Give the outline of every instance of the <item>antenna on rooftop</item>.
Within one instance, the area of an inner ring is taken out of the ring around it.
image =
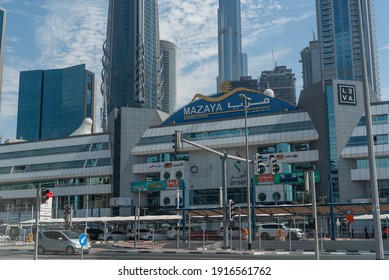
[[[313,35],[313,40],[317,40],[315,38],[315,33],[313,29],[311,29],[311,31]]]

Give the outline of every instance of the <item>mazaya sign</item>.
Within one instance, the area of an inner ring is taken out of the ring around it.
[[[166,120],[163,124],[174,124],[194,122],[200,122],[212,120],[232,118],[239,117],[243,117],[245,113],[245,100],[240,97],[240,94],[243,94],[251,99],[247,105],[247,115],[253,115],[275,113],[285,111],[291,111],[296,110],[296,107],[286,101],[263,94],[257,91],[243,88],[237,88],[237,89],[224,93],[219,93],[211,96],[207,96],[200,94],[195,95],[191,103],[187,104],[177,111]]]

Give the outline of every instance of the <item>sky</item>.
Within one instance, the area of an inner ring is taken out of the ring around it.
[[[3,90],[1,100],[0,131],[3,140],[16,138],[16,127],[19,77],[20,71],[43,69],[57,69],[86,63],[86,68],[95,73],[97,80],[98,111],[103,101],[100,92],[102,47],[105,40],[108,5],[109,0],[0,0],[0,6],[7,10],[6,36],[5,45],[3,79]],[[302,87],[300,52],[316,35],[315,0],[241,0],[242,34],[243,52],[248,54],[248,73],[255,80],[262,71],[271,70],[276,66],[285,65],[295,73],[297,98]],[[218,68],[217,17],[218,0],[159,0],[160,39],[171,41],[178,46],[177,69],[177,109],[190,101],[196,93],[209,94],[215,93]],[[389,9],[389,0],[375,0],[377,38],[382,100],[389,101],[389,34],[386,29],[389,23],[386,13]]]

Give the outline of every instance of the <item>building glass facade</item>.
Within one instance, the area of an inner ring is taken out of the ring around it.
[[[105,56],[104,59],[104,65],[106,73],[104,82],[107,88],[106,96],[107,112],[108,116],[114,108],[127,107],[134,107],[157,108],[158,104],[158,93],[159,89],[158,76],[160,52],[160,47],[158,21],[158,9],[156,0],[137,0],[133,1],[121,0],[111,0],[109,4],[109,9],[107,29],[107,38],[104,47]]]
[[[176,69],[177,51],[177,47],[172,43],[167,41],[161,40],[160,42],[163,55],[162,58],[163,67],[162,72],[163,82],[162,86],[163,92],[163,96],[161,106],[161,110],[169,114],[171,114],[175,111],[176,107]]]
[[[247,76],[247,56],[242,53],[242,43],[241,20],[241,15],[240,0],[219,0],[218,19],[218,39],[219,71],[218,82],[238,80],[243,76]],[[246,61],[242,61],[243,58]]]
[[[365,1],[359,0],[316,0],[318,31],[321,55],[322,75],[322,80],[334,79],[363,81],[363,77],[361,59],[361,52],[360,35],[357,5],[357,1],[361,2],[362,23],[365,41],[366,60],[368,77],[369,84],[380,99],[380,87],[378,65],[375,25],[374,8],[374,0],[369,0]]]
[[[91,118],[94,124],[96,119],[95,108],[95,79],[94,74],[86,70],[84,64],[62,69],[24,71],[20,72],[18,109],[17,130],[17,139],[34,140],[66,137],[73,133],[82,123],[85,118]]]

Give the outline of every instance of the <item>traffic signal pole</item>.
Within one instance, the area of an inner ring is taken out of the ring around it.
[[[38,240],[39,228],[41,201],[42,189],[40,185],[37,188],[36,205],[35,210],[36,208],[36,219],[35,223],[36,227],[35,237],[34,248],[34,260],[37,260],[38,258]]]
[[[228,249],[228,222],[227,203],[228,205],[227,196],[227,189],[226,160],[229,159],[244,161],[248,163],[253,163],[253,161],[251,160],[227,154],[225,151],[221,152],[212,149],[194,142],[187,140],[182,137],[182,131],[175,131],[174,140],[175,144],[173,147],[176,153],[182,150],[182,142],[199,148],[210,152],[219,156],[222,160],[222,190],[223,194],[222,196],[223,202],[222,200],[223,210],[223,249]],[[248,209],[249,214],[251,209]]]

